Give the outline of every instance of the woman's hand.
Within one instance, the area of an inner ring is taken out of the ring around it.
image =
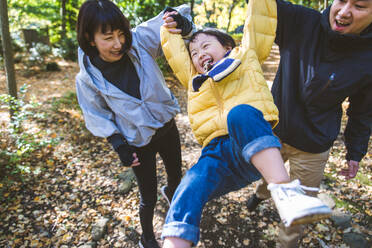
[[[169,12],[165,12],[163,16],[164,23],[163,26],[167,28],[170,33],[176,34],[180,34],[182,30],[181,29],[177,29],[177,23],[173,18],[171,15],[176,15],[179,13],[176,11],[173,11]]]
[[[139,166],[140,164],[139,160],[136,153],[133,153],[134,160],[133,161],[131,165],[129,166],[132,167]]]
[[[118,154],[123,166],[128,167],[132,167],[140,165],[140,164],[139,160],[135,151],[135,148],[131,146],[126,143],[119,146],[116,150]]]

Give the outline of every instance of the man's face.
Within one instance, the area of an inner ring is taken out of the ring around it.
[[[219,42],[215,36],[202,33],[197,35],[195,39],[190,43],[189,48],[190,54],[193,64],[195,68],[198,73],[206,73],[210,68],[212,66],[217,62],[222,59],[225,55],[231,48],[226,48]]]
[[[359,34],[372,23],[372,0],[335,0],[332,5],[330,11],[329,20],[332,30],[342,34]]]

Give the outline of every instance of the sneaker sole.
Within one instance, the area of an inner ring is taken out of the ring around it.
[[[144,248],[144,247],[141,242],[140,240],[138,244],[140,248]]]
[[[327,206],[321,206],[313,208],[302,210],[302,213],[298,213],[296,218],[295,216],[291,219],[283,219],[283,222],[286,227],[302,224],[307,224],[323,219],[330,217],[332,210]]]
[[[319,221],[325,219],[329,218],[332,215],[328,213],[323,213],[325,214],[314,214],[303,217],[293,220],[291,224],[289,225],[292,226],[304,224],[308,224]]]
[[[168,206],[170,206],[170,202],[165,192],[165,186],[164,186],[162,187],[161,188],[161,193],[163,197],[164,197],[168,204]]]
[[[145,248],[142,243],[141,240],[140,240],[138,244],[140,248]],[[158,245],[158,247],[159,247],[159,246]]]

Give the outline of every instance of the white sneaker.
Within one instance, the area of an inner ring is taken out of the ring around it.
[[[168,204],[168,206],[170,206],[173,194],[172,196],[171,193],[170,194],[168,186],[162,186],[161,189],[161,193],[163,197],[164,197]]]
[[[318,188],[307,187],[300,185],[300,181],[298,179],[286,184],[269,184],[267,188],[270,190],[272,198],[273,199],[279,214],[285,226],[287,227],[300,224],[304,224],[309,223],[329,217],[332,211],[328,206],[323,203],[320,199],[306,195],[303,189],[311,191],[318,191]]]

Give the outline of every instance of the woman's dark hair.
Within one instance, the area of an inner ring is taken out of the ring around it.
[[[190,38],[189,40],[189,44],[194,41],[199,34],[204,34],[216,37],[216,39],[220,42],[222,46],[234,48],[236,45],[236,44],[233,38],[228,34],[224,32],[214,28],[207,28],[198,31],[194,33],[193,34]]]
[[[79,45],[84,52],[90,57],[98,55],[98,51],[95,47],[91,45],[91,42],[94,41],[94,34],[98,31],[105,33],[108,31],[113,31],[118,29],[124,32],[125,39],[125,43],[123,47],[123,52],[127,52],[131,48],[132,42],[132,35],[130,29],[130,23],[120,10],[114,3],[109,0],[88,0],[83,3],[79,10],[77,26],[77,38]]]

